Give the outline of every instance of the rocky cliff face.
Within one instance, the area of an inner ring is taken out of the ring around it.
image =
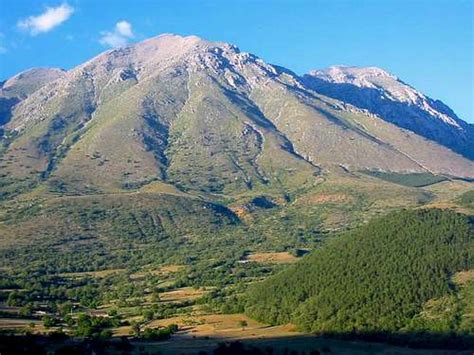
[[[361,68],[355,67],[335,66],[322,70],[315,70],[304,76],[303,80],[307,86],[320,93],[343,101],[370,112],[391,123],[446,146],[470,159],[474,159],[474,131],[473,127],[457,117],[451,109],[439,100],[431,99],[392,75],[379,68],[373,67]]]
[[[254,55],[242,52],[234,45],[206,41],[194,36],[162,35],[125,48],[108,51],[67,72],[58,72],[54,80],[46,80],[10,108],[10,118],[1,120],[5,133],[2,139],[2,189],[28,189],[42,183],[60,191],[83,192],[113,191],[139,187],[157,180],[172,184],[183,190],[194,190],[209,193],[231,193],[260,187],[284,189],[288,186],[340,168],[350,171],[373,169],[401,172],[430,172],[474,178],[474,163],[432,140],[404,129],[404,125],[369,114],[349,100],[343,101],[334,98],[306,77],[302,79],[288,70],[267,64]],[[440,111],[440,129],[461,129],[465,123],[451,117]]]

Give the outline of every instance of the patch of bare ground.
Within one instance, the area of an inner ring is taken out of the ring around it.
[[[245,256],[245,260],[250,262],[265,263],[288,263],[295,262],[298,258],[294,256],[287,252],[262,252],[260,253],[251,253]]]
[[[249,213],[248,209],[243,206],[229,206],[229,209],[233,212],[241,219],[248,217]]]
[[[0,318],[0,329],[20,329],[24,330],[25,329],[29,329],[33,332],[38,333],[44,333],[46,330],[43,325],[41,321],[37,320],[28,319],[14,318]]]
[[[422,208],[429,208],[444,209],[448,209],[453,210],[460,213],[468,215],[472,215],[474,211],[472,209],[461,206],[455,202],[451,201],[435,201],[435,202],[419,207]]]
[[[190,300],[194,300],[203,296],[210,289],[197,289],[190,287],[185,287],[177,289],[161,293],[160,294],[160,301],[167,302],[180,302]]]
[[[462,285],[466,284],[471,281],[474,280],[474,269],[470,269],[472,270],[463,271],[456,273],[452,278],[455,283],[459,285]]]
[[[153,321],[147,326],[153,328],[164,327],[173,324],[177,324],[180,330],[177,336],[186,337],[213,337],[231,339],[271,338],[280,337],[293,336],[297,333],[293,325],[269,326],[263,324],[249,318],[243,314],[209,314],[211,315],[191,316],[180,316],[167,319]]]
[[[431,208],[452,209],[458,212],[470,215],[474,213],[474,210],[465,206],[461,206],[458,200],[459,196],[465,193],[474,189],[474,183],[462,181],[457,180],[445,181],[423,188],[430,192],[435,194],[435,199],[425,206]]]

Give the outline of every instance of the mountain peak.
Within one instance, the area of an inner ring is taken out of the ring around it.
[[[156,36],[147,39],[134,45],[147,44],[166,44],[171,42],[175,42],[184,43],[182,42],[191,43],[204,43],[209,42],[195,35],[191,35],[185,36],[177,34],[171,33],[163,33]]]
[[[288,182],[303,170],[309,176],[342,166],[349,170],[378,170],[401,172],[432,172],[467,177],[474,176],[473,164],[441,146],[400,130],[397,126],[409,129],[468,155],[469,138],[458,130],[450,130],[451,125],[433,125],[433,117],[420,110],[412,111],[412,105],[392,101],[382,88],[407,86],[379,68],[332,67],[324,75],[341,76],[342,85],[314,78],[315,83],[339,90],[358,89],[371,95],[367,100],[352,91],[342,103],[331,99],[338,93],[316,94],[311,82],[286,69],[274,66],[228,43],[207,41],[195,36],[164,34],[122,48],[110,50],[67,72],[62,78],[42,87],[26,97],[12,100],[7,96],[0,105],[0,128],[9,139],[2,158],[14,162],[4,167],[12,174],[39,184],[46,180],[65,185],[64,190],[84,192],[141,186],[157,179],[183,189],[219,193],[270,186],[281,180],[273,172],[281,168]],[[363,79],[375,86],[370,88],[347,85],[345,81]],[[353,109],[357,104],[371,112],[379,113],[379,117],[367,116],[366,111]],[[372,106],[393,112],[392,116],[372,110]],[[381,117],[396,125],[388,125]]]
[[[333,66],[326,69],[311,71],[308,76],[316,80],[320,80],[322,85],[329,84],[334,84],[351,85],[360,89],[365,89],[372,90],[370,97],[377,97],[394,102],[402,103],[418,108],[427,114],[445,123],[458,128],[461,128],[457,117],[451,112],[447,112],[443,105],[430,98],[386,71],[377,67],[361,67]]]
[[[219,47],[233,49],[237,49],[237,47],[229,43],[216,41],[210,41],[195,35],[189,35],[185,36],[172,33],[163,33],[132,45],[129,47],[136,48],[145,48],[149,50],[154,48],[164,50],[173,50],[179,52],[179,48],[185,51],[191,48],[208,48]]]
[[[65,71],[58,68],[36,67],[38,68],[32,68],[19,73],[6,81],[5,81],[1,87],[2,94],[10,96],[14,95],[17,96],[24,97],[33,92],[45,84],[53,81],[65,75]]]
[[[429,139],[439,142],[464,155],[472,158],[474,154],[470,141],[472,136],[472,128],[463,121],[458,118],[452,110],[440,101],[432,99],[381,68],[375,67],[361,67],[333,66],[326,69],[312,71],[302,78],[306,85],[321,94],[332,97],[375,114],[387,121],[412,131]]]
[[[342,65],[337,65],[324,69],[314,70],[309,73],[311,75],[332,83],[349,83],[361,87],[377,87],[376,82],[382,80],[393,81],[397,81],[397,78],[381,68],[373,66],[367,67],[346,66]]]
[[[145,75],[159,71],[160,69],[175,65],[194,62],[201,61],[204,56],[223,56],[232,57],[241,52],[236,46],[228,43],[206,40],[194,35],[184,36],[171,33],[165,33],[130,45],[125,47],[108,50],[76,68],[72,70],[79,75],[85,70],[87,72],[94,71],[98,68],[105,68],[105,72],[119,68],[131,68],[142,77]]]

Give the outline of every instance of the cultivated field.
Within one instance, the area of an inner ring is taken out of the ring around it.
[[[287,252],[262,252],[260,253],[251,253],[245,256],[245,260],[252,262],[263,263],[288,263],[295,262],[298,258],[294,256]]]

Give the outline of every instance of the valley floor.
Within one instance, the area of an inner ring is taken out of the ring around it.
[[[103,354],[156,354],[165,355],[188,354],[251,354],[352,354],[359,355],[382,354],[405,355],[411,354],[418,355],[471,355],[474,349],[460,350],[450,350],[413,348],[374,342],[332,339],[293,332],[290,326],[280,326],[276,327],[260,326],[255,327],[251,326],[247,329],[226,328],[229,324],[220,329],[213,328],[213,324],[209,321],[202,328],[208,328],[207,332],[194,327],[184,329],[165,341],[127,341],[125,347],[122,339],[115,337],[106,342],[91,343],[72,338],[65,340],[58,340],[39,338],[35,343],[47,351],[63,351],[101,349]],[[12,340],[11,338],[0,346],[5,354],[14,353],[14,345],[7,343]],[[16,338],[16,345],[21,342],[23,338]],[[211,314],[210,319],[215,318]]]
[[[211,352],[221,343],[238,341],[263,349],[273,347],[273,354],[309,351],[338,354],[452,354],[454,351],[417,350],[364,341],[348,341],[320,338],[299,333],[290,325],[270,326],[255,321],[242,314],[243,308],[237,302],[248,286],[280,272],[312,250],[318,249],[340,231],[362,225],[372,218],[402,208],[448,208],[470,215],[474,214],[473,183],[461,181],[443,181],[421,187],[408,187],[361,175],[349,185],[345,180],[313,187],[287,202],[271,196],[263,202],[276,201],[279,205],[260,207],[262,198],[250,196],[224,207],[194,199],[159,193],[136,193],[96,196],[67,196],[34,200],[26,199],[0,205],[0,282],[0,336],[15,333],[19,342],[25,335],[36,334],[46,347],[81,346],[83,338],[100,338],[101,342],[120,346],[122,336],[132,343],[134,354],[153,353],[171,354]],[[467,304],[472,304],[471,272],[458,273],[454,282],[467,292],[461,293]],[[158,341],[143,337],[145,329],[164,330],[175,324],[179,328],[170,338]],[[44,337],[60,330],[72,338],[66,340]],[[427,307],[427,314],[437,316],[441,307]],[[237,224],[230,210],[240,218]],[[442,299],[432,304],[443,306]]]

